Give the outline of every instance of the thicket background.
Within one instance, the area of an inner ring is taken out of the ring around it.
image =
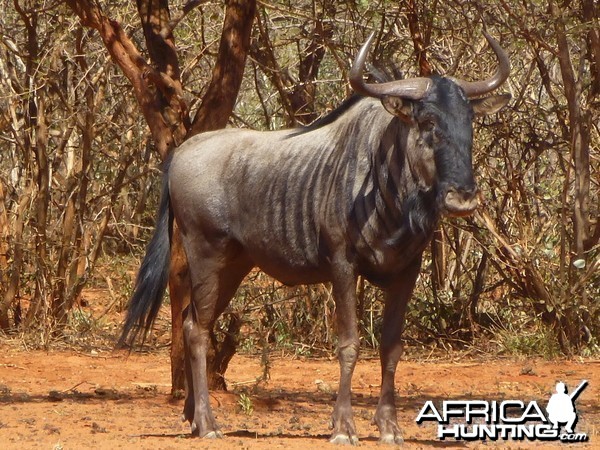
[[[356,51],[373,30],[378,38],[370,59],[377,69],[397,78],[436,72],[471,79],[488,77],[496,62],[481,33],[484,26],[510,54],[512,74],[503,88],[514,96],[508,108],[496,116],[476,120],[473,166],[486,201],[473,218],[443,221],[427,254],[409,314],[406,341],[419,346],[470,347],[487,351],[506,351],[548,355],[597,353],[600,327],[600,137],[600,35],[598,2],[591,0],[555,2],[500,0],[491,9],[486,1],[378,1],[272,0],[257,2],[244,74],[229,126],[269,130],[309,123],[336,107],[350,93],[346,76]],[[207,95],[218,59],[226,5],[250,3],[239,1],[118,1],[110,2],[1,0],[0,33],[0,328],[5,335],[20,334],[43,346],[68,336],[74,320],[86,314],[80,298],[84,288],[106,288],[116,309],[124,309],[136,270],[153,227],[160,182],[160,155],[178,142],[160,143],[151,129],[138,89],[107,49],[99,34],[112,25],[123,42],[138,50],[149,95],[166,100],[160,116],[176,137],[187,119],[173,121],[173,109],[196,112]],[[332,328],[333,304],[328,286],[284,288],[255,272],[241,289],[220,327],[244,334],[240,345],[251,350],[274,344],[301,353],[330,352],[336,345]],[[154,5],[178,20],[163,38],[178,61],[174,87],[168,84],[170,66],[157,64],[162,54],[153,55],[142,11]],[[378,292],[362,280],[358,283],[363,346],[377,346],[381,304]],[[85,11],[99,11],[108,21],[99,28]]]

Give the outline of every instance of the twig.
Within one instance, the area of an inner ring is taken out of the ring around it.
[[[0,364],[0,367],[14,368],[22,370],[25,370],[25,368],[20,366],[18,366],[15,364],[9,363],[5,363],[7,364]]]
[[[102,314],[99,316],[97,320],[100,320],[108,314],[113,308],[115,304],[119,301],[119,297],[116,296],[114,290],[111,278],[107,276],[106,279],[107,284],[110,296],[112,301]]]
[[[256,378],[249,380],[237,382],[229,382],[230,386],[235,387],[239,386],[255,384],[259,383],[263,381],[263,377],[261,376],[256,377]]]
[[[62,391],[58,391],[59,394],[61,394],[74,391],[76,388],[83,384],[88,383],[87,381],[83,381],[78,383],[72,387],[68,389],[66,389]]]
[[[194,9],[202,4],[207,2],[207,0],[189,0],[184,6],[180,12],[172,19],[168,23],[161,31],[160,34],[163,39],[167,39],[168,36],[172,34],[173,31],[176,27],[186,15]]]

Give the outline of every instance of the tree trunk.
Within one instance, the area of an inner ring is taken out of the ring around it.
[[[555,21],[554,25],[556,32],[558,48],[558,56],[564,87],[564,92],[567,100],[569,115],[569,124],[571,143],[571,155],[573,163],[575,176],[575,189],[573,211],[573,227],[576,259],[584,259],[584,244],[589,238],[590,229],[589,222],[590,157],[589,152],[590,116],[582,109],[580,101],[581,87],[575,76],[563,19],[563,12],[552,2],[551,7]]]
[[[185,389],[184,350],[182,325],[184,313],[184,309],[189,305],[191,296],[191,289],[187,261],[185,253],[183,249],[179,230],[175,222],[173,230],[173,236],[171,244],[171,252],[169,284],[169,291],[171,302],[171,311],[172,337],[170,354],[172,381],[172,394],[176,396]]]
[[[227,124],[234,107],[241,84],[250,41],[251,30],[256,8],[256,0],[229,0],[226,5],[225,17],[217,59],[208,89],[197,112],[187,136],[188,138],[201,132],[224,128]],[[178,237],[173,239],[173,246],[171,254],[171,271],[169,286],[171,295],[172,331],[171,361],[172,367],[172,394],[184,388],[182,313],[190,302],[191,297],[189,275],[186,258],[181,245],[181,241]],[[223,374],[236,349],[226,338],[221,347],[216,349],[216,339],[211,339],[212,345],[207,364],[209,388],[216,390],[226,390]],[[239,332],[239,326],[235,332]]]
[[[227,124],[234,107],[242,80],[246,58],[248,52],[253,21],[256,9],[256,0],[227,0],[226,5],[226,11],[217,59],[207,91],[195,116],[187,137],[203,132],[224,128]]]
[[[431,22],[425,24],[427,28],[424,34],[422,31],[419,17],[424,17],[421,13],[420,15],[416,1],[414,0],[407,0],[406,5],[408,10],[406,15],[410,32],[413,42],[416,60],[419,68],[420,76],[428,76],[432,74],[432,68],[427,56],[427,49],[429,45],[431,26]],[[432,12],[428,17],[434,17],[437,6],[437,1],[434,1],[430,8]]]
[[[98,5],[88,0],[66,0],[67,4],[80,18],[83,25],[97,30],[112,58],[132,84],[133,90],[152,135],[156,149],[163,160],[172,150],[186,139],[201,132],[225,127],[233,110],[242,79],[256,7],[256,0],[227,0],[225,16],[218,55],[209,86],[193,121],[189,119],[188,105],[184,99],[177,50],[173,36],[173,27],[193,8],[203,1],[190,1],[183,9],[181,16],[176,20],[171,19],[167,0],[136,0],[137,7],[151,63],[149,64],[117,22],[106,17]],[[183,367],[182,314],[190,299],[190,285],[185,255],[175,226],[171,256],[171,273],[169,281],[172,313],[172,393],[184,388]],[[209,363],[209,367],[219,367],[222,374],[235,349],[234,345],[232,350],[226,351],[212,350],[217,360]]]
[[[4,290],[8,285],[9,278],[8,275],[8,260],[9,246],[8,242],[9,234],[9,226],[5,206],[5,195],[2,180],[0,180],[0,281],[1,285],[0,294],[2,294]],[[10,325],[8,314],[12,301],[5,302],[0,296],[0,330],[7,330]]]

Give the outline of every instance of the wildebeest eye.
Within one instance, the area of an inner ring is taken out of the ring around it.
[[[436,124],[434,120],[430,119],[426,119],[420,123],[420,127],[422,131],[427,132],[432,132],[436,129]]]

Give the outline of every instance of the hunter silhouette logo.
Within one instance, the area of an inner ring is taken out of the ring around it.
[[[565,431],[570,434],[574,433],[573,427],[575,426],[578,418],[574,404],[575,400],[587,385],[588,381],[584,379],[571,395],[568,395],[566,385],[562,382],[558,382],[556,385],[556,393],[552,395],[546,408],[548,414],[548,418],[553,425],[553,429],[559,429],[559,423],[566,423]]]
[[[566,383],[560,382],[556,383],[556,391],[549,399],[545,413],[536,401],[524,402],[520,400],[489,401],[485,400],[445,400],[439,409],[432,401],[427,401],[420,411],[416,419],[417,424],[427,421],[438,422],[437,437],[441,440],[449,439],[462,440],[531,440],[540,440],[544,441],[559,440],[563,442],[584,442],[589,440],[586,433],[575,433],[574,428],[578,419],[575,401],[589,383],[584,379],[571,394],[568,394]],[[561,424],[566,425],[561,433]]]

